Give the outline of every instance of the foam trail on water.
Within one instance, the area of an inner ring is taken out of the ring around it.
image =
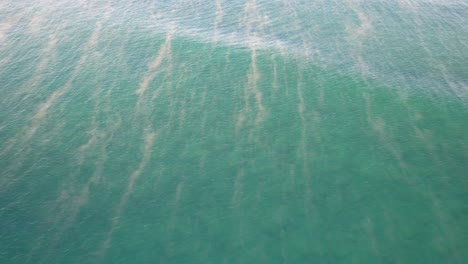
[[[0,42],[5,43],[6,39],[7,39],[7,35],[9,31],[13,26],[12,22],[8,21],[6,22],[0,23]]]
[[[308,120],[306,120],[305,113],[306,109],[305,100],[303,92],[303,79],[301,70],[299,69],[297,80],[297,93],[299,101],[298,106],[298,114],[301,120],[302,125],[301,126],[300,154],[302,157],[302,165],[303,171],[302,175],[305,180],[305,191],[304,191],[306,199],[305,204],[305,209],[306,215],[309,215],[310,210],[313,208],[311,204],[312,200],[311,173],[309,164],[310,156],[308,150],[307,152],[308,146]]]
[[[239,208],[243,194],[243,182],[244,176],[245,174],[243,169],[241,168],[239,168],[236,174],[235,180],[234,183],[234,191],[231,199],[231,203],[232,207],[237,208]]]
[[[150,130],[150,128],[147,128],[144,133],[144,147],[143,156],[137,168],[130,176],[127,182],[126,189],[119,202],[116,208],[114,216],[112,219],[110,230],[107,233],[105,241],[102,244],[97,254],[99,257],[103,257],[112,244],[112,238],[114,233],[118,227],[120,220],[122,214],[127,204],[129,198],[133,191],[135,184],[140,177],[147,165],[151,157],[153,145],[157,136],[157,133]]]
[[[166,35],[165,41],[161,47],[155,59],[149,63],[147,72],[144,75],[143,79],[140,83],[136,93],[139,97],[137,103],[138,108],[141,105],[143,98],[150,84],[153,80],[159,73],[158,69],[166,58],[171,55],[171,41],[174,31],[169,31]]]
[[[371,128],[378,136],[382,141],[388,150],[394,157],[398,162],[404,180],[408,182],[411,179],[408,179],[406,171],[407,171],[407,166],[404,161],[401,153],[396,146],[391,143],[391,141],[385,131],[385,123],[383,119],[374,115],[372,111],[372,102],[371,98],[368,94],[364,94],[364,96],[366,107],[366,111],[367,121]]]
[[[224,13],[222,6],[222,0],[214,0],[215,2],[215,11],[216,17],[215,15],[214,30],[214,37],[216,41],[218,38],[218,27],[219,25],[222,21]]]
[[[371,245],[372,250],[375,257],[378,261],[376,262],[381,263],[382,263],[380,250],[379,249],[378,244],[375,233],[374,228],[375,230],[373,222],[368,216],[364,221],[363,226],[364,229]]]
[[[256,104],[257,112],[255,122],[257,125],[263,122],[267,116],[267,111],[263,103],[263,95],[258,86],[258,82],[260,78],[260,74],[257,65],[257,50],[261,42],[254,30],[259,28],[262,32],[268,16],[261,17],[257,9],[256,0],[250,0],[246,2],[244,9],[245,15],[242,21],[246,31],[249,50],[250,48],[250,69],[247,75],[247,83],[244,91],[245,101],[245,108],[243,112],[239,114],[236,124],[236,135],[244,123],[245,118],[245,114],[249,112],[249,101],[252,93]]]
[[[455,237],[454,229],[451,223],[450,219],[447,219],[447,215],[449,215],[445,207],[441,204],[440,199],[436,193],[432,193],[429,198],[432,202],[433,207],[431,208],[435,216],[438,220],[438,225],[443,231],[444,235],[448,238],[444,247],[446,247],[450,253],[454,258],[454,263],[463,263],[462,257],[461,257],[459,252],[463,252],[456,244],[453,239]]]
[[[271,56],[271,61],[273,68],[273,72],[272,83],[271,85],[273,89],[273,91],[277,92],[279,88],[278,75],[278,67],[275,55],[273,53]]]
[[[48,41],[43,49],[41,57],[32,76],[22,85],[16,90],[15,95],[15,99],[25,94],[25,96],[21,99],[25,100],[24,99],[34,94],[33,93],[32,89],[37,88],[34,86],[40,85],[45,78],[44,73],[46,67],[50,66],[50,63],[56,59],[56,53],[58,36],[54,33],[49,36]]]
[[[94,165],[94,172],[92,175],[81,189],[76,196],[72,197],[70,202],[66,204],[67,208],[68,206],[67,215],[63,216],[63,222],[58,231],[52,240],[48,242],[48,250],[46,254],[42,257],[40,263],[46,262],[56,248],[57,245],[60,241],[66,231],[72,226],[80,212],[83,207],[88,203],[89,199],[89,195],[91,186],[99,182],[102,176],[103,167],[107,159],[106,144],[101,144],[100,159],[97,160]],[[107,141],[111,138],[104,133],[100,133],[99,138],[102,141]],[[41,246],[32,249],[29,255],[32,256]],[[56,223],[57,225],[60,219],[57,217]],[[93,138],[92,141],[97,141],[97,138]],[[64,194],[67,196],[69,194]]]
[[[39,127],[45,122],[50,108],[55,105],[58,100],[71,89],[73,83],[81,71],[83,66],[85,66],[87,61],[94,50],[95,46],[97,43],[102,28],[102,24],[99,20],[96,24],[95,29],[88,40],[85,44],[83,50],[83,54],[80,58],[73,70],[70,77],[67,81],[63,86],[59,88],[50,95],[45,102],[41,103],[33,117],[31,126],[26,132],[23,141],[28,142],[34,135]]]
[[[267,113],[262,101],[263,101],[263,95],[261,91],[259,90],[258,85],[258,81],[260,78],[260,73],[258,72],[257,65],[257,55],[256,48],[252,46],[251,51],[251,71],[248,76],[248,87],[252,89],[255,95],[255,100],[257,104],[258,114],[257,112],[256,123],[258,124],[264,121],[266,117]]]
[[[369,76],[370,72],[370,68],[362,55],[366,52],[363,47],[364,41],[372,32],[373,28],[371,18],[367,15],[357,6],[355,2],[351,1],[346,1],[346,3],[351,10],[357,15],[359,22],[358,26],[351,24],[347,24],[345,25],[348,37],[350,44],[355,46],[356,51],[353,55],[354,57],[354,61],[359,69],[363,78],[366,80]]]
[[[31,7],[29,8],[23,8],[10,17],[0,17],[0,48],[8,47],[11,43],[9,37],[8,39],[8,34],[12,31],[17,27],[19,22],[22,18],[30,13],[33,8]],[[0,11],[2,10],[0,7]]]
[[[174,229],[176,225],[176,220],[177,222],[176,216],[178,209],[178,205],[181,199],[185,184],[185,177],[177,184],[174,197],[174,200],[172,204],[172,211],[170,217],[168,217],[169,221],[167,229],[170,230],[174,230]]]
[[[55,205],[61,205],[63,214],[57,214],[53,221],[54,226],[62,222],[62,224],[56,233],[48,243],[46,254],[40,258],[39,263],[47,262],[52,254],[63,235],[69,228],[73,224],[81,209],[88,201],[89,191],[90,185],[98,180],[101,174],[103,163],[106,160],[105,151],[102,152],[102,158],[95,162],[95,172],[85,184],[77,196],[73,196],[73,191],[71,186],[75,185],[74,179],[81,171],[82,166],[85,162],[87,151],[109,137],[106,133],[98,130],[97,126],[96,115],[99,111],[96,102],[95,109],[95,114],[92,121],[92,128],[87,132],[89,136],[88,141],[78,147],[77,160],[77,168],[69,174],[57,200]],[[72,83],[78,75],[81,70],[81,66],[86,64],[93,56],[101,34],[103,25],[103,21],[97,21],[94,30],[85,44],[83,48],[83,53],[77,65],[74,69],[69,79],[65,85],[53,93],[41,110],[39,115],[36,114],[35,118],[39,120],[45,119],[49,107],[65,93],[71,89]],[[43,245],[37,245],[32,249],[28,255],[29,261]],[[96,99],[98,94],[102,87],[94,90]],[[68,202],[64,205],[62,205],[63,202]]]

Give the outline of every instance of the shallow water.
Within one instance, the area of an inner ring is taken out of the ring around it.
[[[9,0],[0,3],[0,263],[464,263],[468,262],[468,118],[468,5],[464,0],[336,1],[261,0],[209,1],[133,1]]]

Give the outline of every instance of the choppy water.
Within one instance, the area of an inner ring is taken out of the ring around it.
[[[336,1],[311,1],[289,0],[139,1],[4,0],[0,2],[0,263],[468,263],[468,5],[465,0]]]

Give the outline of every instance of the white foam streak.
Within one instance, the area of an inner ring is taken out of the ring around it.
[[[147,165],[151,157],[152,150],[154,142],[157,136],[156,132],[151,131],[147,128],[144,134],[144,147],[143,156],[136,170],[135,169],[128,179],[126,189],[119,202],[117,206],[115,211],[115,215],[112,219],[111,227],[107,234],[106,238],[104,242],[101,246],[99,252],[97,253],[100,257],[104,256],[108,249],[111,245],[113,235],[120,221],[121,216],[128,202],[128,200],[133,191],[136,182],[139,178]]]
[[[165,41],[161,47],[156,57],[153,61],[149,63],[147,72],[145,74],[142,81],[140,83],[138,88],[136,92],[139,95],[138,106],[141,102],[142,98],[145,94],[150,84],[153,80],[158,74],[157,70],[166,58],[170,56],[171,50],[171,42],[172,36],[174,32],[170,30],[166,35]]]

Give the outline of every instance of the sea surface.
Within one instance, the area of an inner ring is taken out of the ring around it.
[[[0,5],[0,264],[27,263],[47,264],[126,263],[422,263],[468,264],[468,2],[464,0],[173,0],[1,0]]]

